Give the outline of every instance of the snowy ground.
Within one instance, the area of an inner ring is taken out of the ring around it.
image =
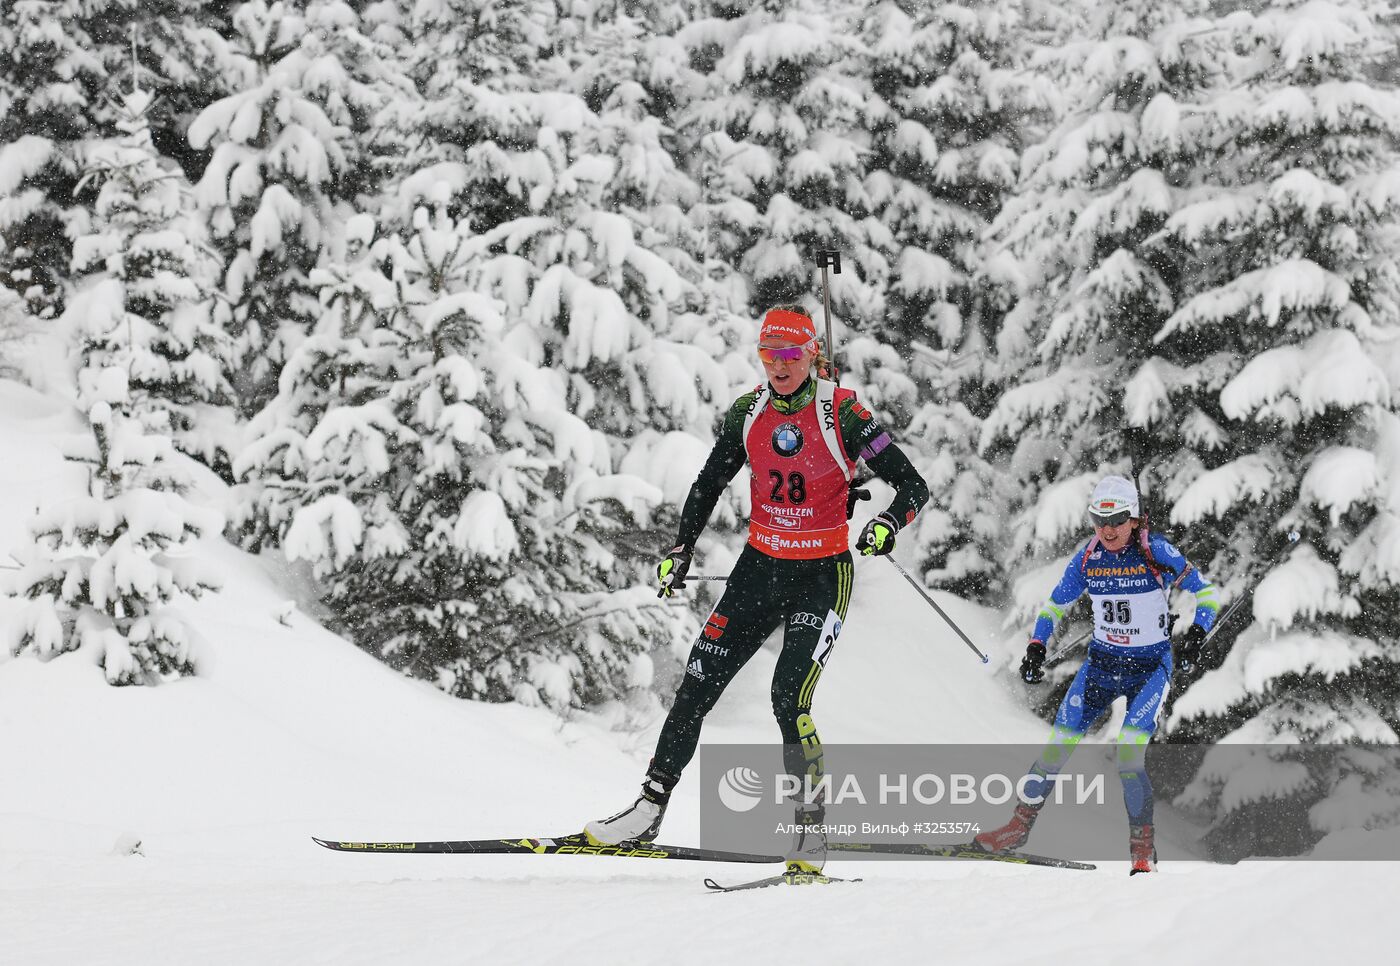
[[[308,837],[448,838],[560,834],[630,799],[655,735],[613,733],[587,721],[563,724],[544,711],[458,702],[391,672],[297,611],[282,621],[293,579],[266,562],[220,547],[225,590],[188,609],[207,639],[211,659],[203,676],[160,688],[110,689],[97,668],[72,655],[43,665],[28,657],[0,662],[0,963],[597,963],[821,961],[1018,963],[1146,954],[1262,963],[1336,961],[1373,952],[1389,935],[1387,915],[1400,875],[1392,863],[1166,863],[1158,876],[1127,877],[1125,862],[1104,862],[1094,873],[928,863],[841,864],[837,874],[866,876],[862,884],[708,896],[700,878],[747,879],[758,869],[590,858],[331,854]],[[862,568],[847,629],[818,692],[815,710],[827,741],[1039,741],[1045,731],[931,616],[893,570],[876,562]],[[57,437],[81,429],[75,415],[24,388],[0,381],[0,556],[24,540],[24,524],[40,495],[81,487],[81,473],[58,456]],[[709,741],[771,741],[766,685],[773,661],[765,651],[740,677],[706,726]],[[664,837],[693,843],[697,820],[693,779],[679,795]],[[987,616],[946,597],[946,605],[982,638],[995,636]]]

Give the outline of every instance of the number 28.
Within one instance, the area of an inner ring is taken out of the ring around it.
[[[798,505],[804,503],[806,499],[805,480],[801,473],[795,472],[789,473],[785,479],[781,472],[772,469],[770,476],[772,483],[770,498],[776,503],[784,503],[790,500],[791,504]],[[787,498],[783,496],[784,483],[787,487]]]

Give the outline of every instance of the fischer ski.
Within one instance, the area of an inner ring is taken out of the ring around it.
[[[1024,865],[1085,870],[1095,870],[1095,864],[1013,851],[997,852],[986,852],[969,844],[935,845],[892,843],[828,842],[827,850],[855,853],[905,855],[935,858],[970,859],[1004,862]]]
[[[331,851],[365,853],[582,855],[756,864],[786,862],[783,856],[666,845],[658,843],[625,843],[617,845],[593,845],[583,833],[553,838],[538,838],[420,841],[340,841],[312,837],[315,843]],[[1070,869],[1093,870],[1097,866],[1088,863],[1018,852],[985,852],[968,844],[936,845],[889,843],[829,842],[827,850],[835,852],[902,855],[936,858],[971,859]],[[833,881],[853,881],[824,876]],[[773,880],[772,885],[784,884]]]
[[[811,885],[837,883],[850,883],[863,881],[859,879],[845,879],[818,873],[783,872],[784,873],[748,882],[731,885],[723,885],[710,878],[704,880],[705,886],[714,892],[730,892],[786,885]]]
[[[781,863],[784,857],[648,843],[624,843],[617,845],[594,845],[581,833],[561,837],[403,842],[359,842],[330,840],[313,837],[315,843],[333,851],[367,853],[510,854],[562,855],[583,855],[742,863]]]

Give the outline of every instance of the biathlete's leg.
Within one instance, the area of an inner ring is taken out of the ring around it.
[[[976,835],[973,844],[986,851],[1004,851],[1020,848],[1028,839],[1033,824],[1047,798],[1053,795],[1056,778],[1091,725],[1113,700],[1115,694],[1107,685],[1107,677],[1086,660],[1077,673],[1058,709],[1051,734],[1039,757],[1028,772],[1029,780],[1024,782],[1024,793],[1007,825]]]
[[[1053,792],[1055,776],[1064,768],[1073,752],[1090,727],[1108,707],[1115,695],[1102,673],[1097,671],[1087,659],[1080,669],[1058,708],[1051,734],[1040,756],[1029,772],[1040,780],[1026,783],[1027,798],[1042,799]]]
[[[1142,681],[1135,694],[1130,694],[1127,712],[1118,739],[1118,767],[1130,826],[1150,826],[1153,821],[1153,794],[1145,763],[1147,746],[1158,725],[1169,689],[1172,671],[1171,653],[1167,652],[1161,664]]]
[[[814,785],[823,775],[823,753],[811,712],[815,690],[841,630],[851,598],[854,568],[849,552],[837,556],[813,561],[788,562],[785,575],[786,621],[783,646],[776,663],[771,691],[772,707],[784,742],[784,759],[787,772],[800,779],[808,776]]]
[[[849,552],[831,558],[788,563],[784,568],[784,590],[786,621],[783,646],[776,664],[771,692],[773,710],[782,735],[785,770],[804,784],[795,799],[795,825],[799,828],[787,853],[788,873],[819,873],[826,859],[826,836],[821,827],[825,818],[823,794],[811,791],[824,775],[823,750],[811,712],[816,687],[835,646],[849,605],[853,584],[853,564]]]
[[[758,551],[746,548],[731,574],[726,589],[691,650],[672,706],[660,732],[655,752],[642,785],[641,794],[630,807],[606,819],[589,822],[583,830],[594,844],[616,844],[629,841],[652,841],[658,832],[673,788],[696,752],[702,721],[739,669],[748,661],[781,619],[781,609],[773,597],[772,575]]]
[[[651,766],[677,779],[695,755],[703,720],[736,674],[756,652],[783,617],[774,587],[771,560],[751,547],[746,547],[728,581],[724,592],[686,658],[686,669],[659,737]]]

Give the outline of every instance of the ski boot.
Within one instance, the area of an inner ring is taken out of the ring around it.
[[[1157,855],[1154,843],[1154,829],[1152,823],[1136,826],[1130,826],[1130,852],[1132,863],[1129,876],[1140,873],[1155,872],[1157,868]]]
[[[796,808],[794,822],[798,826],[792,845],[786,854],[786,868],[784,875],[792,877],[821,876],[827,856],[827,835],[820,828],[824,821],[824,805],[802,805]]]
[[[973,847],[984,852],[998,852],[1013,851],[1020,848],[1027,842],[1033,825],[1043,802],[1036,804],[1021,802],[1016,806],[1011,820],[1003,826],[977,835],[972,842]]]
[[[653,767],[649,769],[641,789],[641,793],[631,806],[608,818],[588,822],[583,832],[591,845],[616,845],[624,843],[647,843],[653,841],[658,832],[665,814],[671,791],[678,779]]]

